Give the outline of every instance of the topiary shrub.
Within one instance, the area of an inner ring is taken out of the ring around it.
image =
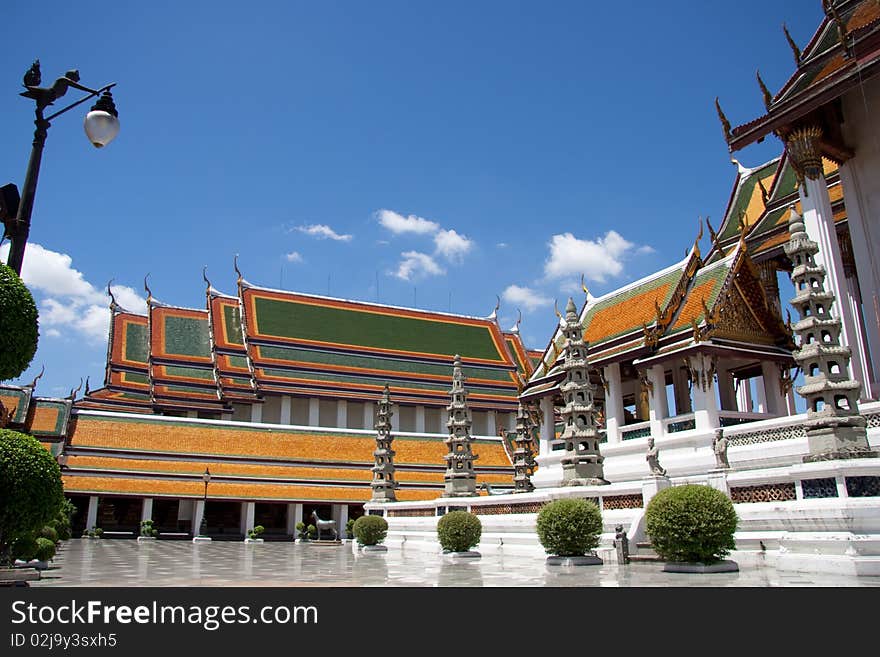
[[[140,535],[144,537],[155,538],[159,536],[159,531],[155,527],[154,521],[151,519],[147,519],[140,522]]]
[[[260,538],[263,533],[264,533],[265,529],[262,525],[256,525],[253,529],[249,530],[247,536],[251,539],[256,539]]]
[[[356,519],[349,519],[346,523],[345,530],[347,539],[351,539],[354,538],[353,529],[354,524]]]
[[[36,539],[36,549],[33,558],[34,558],[40,561],[48,561],[54,558],[56,550],[55,543],[47,538],[41,537]]]
[[[6,429],[0,429],[0,563],[8,561],[9,544],[14,537],[39,530],[56,516],[60,507],[63,493],[60,469],[52,455],[32,436]]]
[[[295,528],[298,533],[297,538],[304,540],[308,540],[309,536],[308,535],[308,528],[304,522],[301,521],[296,524]]]
[[[49,526],[56,530],[59,540],[63,541],[72,538],[72,527],[71,520],[76,511],[75,505],[67,499],[63,498],[59,509],[55,517],[49,522]]]
[[[314,539],[316,538],[318,533],[317,531],[317,527],[313,524],[309,524],[307,530],[309,539]]]
[[[660,557],[668,561],[712,564],[719,561],[736,548],[734,538],[738,519],[732,503],[724,493],[705,485],[682,485],[662,490],[651,499],[646,510],[646,530],[653,548]]]
[[[16,273],[5,264],[0,263],[0,381],[16,378],[27,369],[36,351],[38,340],[38,317],[37,308],[32,295]]]
[[[59,540],[58,533],[52,526],[48,525],[40,529],[38,536],[50,540],[54,544]]]
[[[10,547],[10,553],[12,558],[28,561],[34,558],[38,547],[36,538],[33,534],[29,533],[18,536],[13,542]]]
[[[437,528],[438,539],[444,551],[455,552],[463,552],[468,551],[479,544],[483,527],[478,517],[471,513],[464,511],[451,511],[443,516],[438,523]]]
[[[366,546],[377,545],[385,540],[388,528],[388,524],[384,517],[375,515],[367,515],[359,518],[352,523],[352,531],[359,544]]]
[[[559,499],[546,504],[538,514],[536,527],[539,540],[548,554],[566,557],[582,556],[599,546],[599,536],[602,530],[602,516],[596,504],[582,499]]]

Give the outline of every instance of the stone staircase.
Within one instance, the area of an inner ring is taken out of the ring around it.
[[[631,563],[644,562],[662,562],[663,560],[654,551],[650,542],[635,542],[636,550],[631,549],[629,557]]]

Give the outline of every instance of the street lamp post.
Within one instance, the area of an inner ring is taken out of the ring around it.
[[[118,114],[110,90],[116,83],[112,83],[97,89],[92,89],[79,84],[79,74],[77,70],[68,71],[54,82],[51,87],[40,87],[41,77],[39,60],[36,60],[24,77],[24,85],[27,90],[19,95],[35,100],[36,130],[20,199],[6,193],[6,198],[18,202],[18,208],[5,208],[4,219],[6,235],[10,238],[10,248],[7,265],[20,275],[30,224],[44,144],[52,120],[93,97],[101,96],[85,117],[84,128],[91,143],[99,148],[113,141],[119,130]],[[44,116],[44,110],[67,92],[68,87],[87,92],[87,96],[48,116]]]
[[[211,475],[207,466],[205,472],[202,476],[204,483],[204,490],[203,511],[200,525],[199,536],[206,536],[207,532],[206,509],[208,485],[211,479]]]

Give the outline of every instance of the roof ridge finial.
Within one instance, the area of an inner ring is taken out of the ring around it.
[[[719,119],[722,124],[725,140],[729,144],[732,138],[731,129],[731,125],[729,121],[720,106],[719,97],[716,96],[715,103],[716,108]]]
[[[786,25],[783,21],[782,27],[786,38],[789,45],[793,52],[796,66],[800,67],[801,56],[801,52],[788,30]]]
[[[588,302],[591,296],[591,295],[588,288],[585,283],[585,276],[582,272],[580,283],[581,283],[581,287],[587,299]]]
[[[83,385],[83,380],[81,376],[80,379],[79,385],[76,389],[71,389],[71,391],[67,398],[71,400],[75,399],[77,393],[81,390]]]
[[[759,68],[756,71],[756,77],[761,90],[766,110],[769,110],[771,106],[773,98],[771,93],[764,82],[761,76]]]
[[[150,288],[148,284],[148,280],[150,273],[144,276],[144,288],[147,293],[147,298],[146,302],[148,307],[150,306],[153,300],[153,296]]]
[[[710,235],[713,245],[717,240],[717,233],[713,228],[710,222],[710,218],[707,214],[706,220],[706,224],[709,231]]]
[[[208,268],[206,264],[205,266],[204,264],[202,273],[204,282],[205,282],[207,287],[207,291],[211,291],[210,290],[212,286],[211,283],[208,278],[206,273]]]
[[[236,253],[234,256],[234,270],[237,275],[237,284],[240,285],[243,280],[243,276],[238,266],[238,260],[239,254]]]
[[[488,319],[497,321],[497,317],[498,317],[497,313],[500,308],[500,296],[496,295],[496,304],[493,310],[487,318]]]
[[[769,201],[769,194],[763,183],[759,175],[758,177],[757,182],[760,189],[763,204],[766,209]]]
[[[111,285],[115,279],[111,278],[107,284],[107,292],[110,297],[111,301],[110,306],[111,312],[116,310],[119,306],[113,293],[111,287]]]
[[[37,381],[44,375],[45,371],[45,365],[43,364],[40,372],[33,380],[29,385],[25,386],[34,390],[36,387]]]
[[[514,333],[519,333],[519,327],[521,323],[522,319],[522,315],[521,310],[517,308],[518,317],[514,325],[509,330],[509,332]]]
[[[91,392],[89,382],[89,376],[87,376],[85,380],[85,383],[84,396],[88,396]]]
[[[831,18],[835,25],[837,30],[839,43],[846,49],[846,26],[832,0],[822,0],[824,12]]]
[[[558,304],[557,299],[554,299],[554,310],[555,314],[558,319],[562,319],[562,316],[558,308]]]

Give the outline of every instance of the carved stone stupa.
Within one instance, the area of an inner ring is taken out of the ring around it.
[[[810,452],[803,460],[814,461],[878,456],[869,447],[866,432],[866,420],[860,413],[858,403],[861,387],[860,382],[850,379],[849,370],[851,352],[849,347],[840,344],[841,320],[832,314],[836,295],[824,288],[826,272],[824,267],[816,264],[814,257],[819,251],[817,243],[808,238],[803,219],[792,206],[789,224],[790,239],[783,247],[793,266],[791,277],[797,295],[790,301],[800,315],[800,319],[793,327],[800,347],[792,354],[804,374],[804,384],[796,390],[807,401],[807,420],[805,424]]]
[[[514,441],[514,493],[530,492],[534,490],[534,486],[530,480],[535,468],[534,449],[534,441],[532,435],[532,423],[528,412],[520,402],[516,419],[516,437]]]
[[[583,329],[573,299],[569,298],[566,308],[564,331],[565,340],[564,361],[562,367],[565,376],[559,385],[565,406],[561,412],[564,427],[561,439],[565,441],[565,451],[561,463],[563,470],[563,486],[609,484],[604,478],[602,457],[599,448],[600,437],[597,426],[594,402],[594,385],[590,382],[587,358],[587,345],[583,337]]]
[[[464,377],[462,373],[461,360],[459,355],[454,356],[452,387],[450,391],[451,403],[447,406],[448,416],[447,424],[449,435],[445,442],[449,451],[444,457],[446,464],[446,471],[444,476],[446,497],[465,497],[476,496],[476,474],[472,463],[479,457],[471,450],[471,421],[467,405],[467,392],[464,387]]]
[[[389,388],[386,383],[381,399],[377,403],[377,416],[375,427],[377,432],[376,445],[374,452],[374,465],[371,469],[373,474],[371,483],[372,495],[371,502],[396,502],[396,496],[395,491],[398,486],[394,476],[395,470],[393,463],[394,451],[392,447],[393,436],[391,434],[391,418],[393,414]]]

